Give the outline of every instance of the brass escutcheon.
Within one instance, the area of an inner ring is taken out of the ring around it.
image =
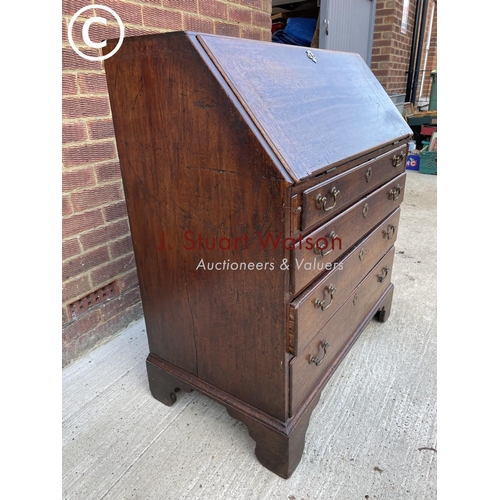
[[[370,167],[369,166],[365,175],[366,182],[369,182],[371,180],[372,174],[372,168]]]
[[[365,203],[364,208],[363,206],[362,214],[364,218],[366,218],[368,213],[369,209],[368,203]]]
[[[315,63],[317,63],[317,60],[314,54],[309,50],[307,50],[306,53],[307,57]]]
[[[332,303],[333,299],[333,295],[337,289],[332,286],[334,285],[330,285],[326,287],[326,291],[329,293],[330,299],[330,303],[326,304],[325,300],[321,300],[317,298],[314,303],[315,308],[319,308],[323,311],[329,308]]]
[[[327,352],[327,347],[328,349],[329,345],[326,341],[323,341],[320,345],[320,349],[323,349],[323,355],[321,358],[314,356],[311,355],[309,359],[309,364],[314,363],[317,367],[321,364],[325,357]]]

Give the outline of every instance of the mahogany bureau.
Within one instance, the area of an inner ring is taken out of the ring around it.
[[[327,381],[372,317],[385,322],[390,312],[393,290],[391,275],[401,204],[404,193],[407,144],[412,132],[360,55],[194,33],[173,33],[127,38],[117,53],[104,62],[150,350],[146,363],[152,396],[169,406],[175,403],[180,390],[197,390],[225,406],[230,415],[244,423],[256,444],[256,456],[263,465],[283,478],[289,478],[301,459],[309,418]],[[116,41],[108,41],[105,54],[116,46]]]

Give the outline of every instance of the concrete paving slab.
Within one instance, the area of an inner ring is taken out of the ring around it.
[[[437,498],[436,473],[437,445],[436,430],[436,191],[437,177],[409,171],[396,249],[393,277],[395,292],[391,318],[385,323],[371,322],[325,388],[320,401],[312,415],[302,460],[291,479],[285,481],[262,467],[254,456],[254,443],[243,425],[229,417],[223,407],[197,393],[182,394],[175,405],[169,408],[153,399],[148,388],[145,361],[148,351],[144,322],[140,320],[130,325],[120,335],[63,369],[63,499],[217,500],[221,499],[290,500],[332,499],[337,500],[428,500]]]

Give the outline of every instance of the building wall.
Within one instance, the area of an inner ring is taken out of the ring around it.
[[[406,92],[408,70],[413,33],[417,0],[411,0],[410,4],[406,34],[401,33],[401,26],[404,0],[377,0],[371,69],[380,82],[389,94],[400,94]],[[427,33],[432,29],[431,51],[430,49],[427,65],[427,71],[423,78],[424,88],[423,97],[428,97],[430,90],[430,70],[436,69],[437,59],[437,0],[429,0],[428,4],[426,28],[424,38],[424,47],[427,40]],[[430,26],[431,11],[433,3],[435,5],[433,26]],[[423,69],[424,51],[422,55],[421,70]],[[419,76],[419,87],[422,81],[422,72]]]
[[[63,151],[62,184],[63,188],[62,205],[62,320],[63,364],[66,364],[99,343],[108,339],[142,314],[137,278],[105,78],[102,61],[87,61],[74,52],[68,40],[68,26],[73,15],[81,8],[93,3],[92,0],[63,0],[62,25],[62,54],[63,66],[62,79],[63,101],[62,132]],[[124,23],[126,36],[181,30],[197,31],[270,41],[271,35],[271,0],[107,0],[101,3],[112,8]],[[99,10],[76,20],[72,33],[76,44],[85,54],[99,55],[98,49],[89,49],[83,41],[82,28],[86,18],[98,15],[108,19],[108,25],[92,24],[88,35],[95,44],[104,38],[118,38],[119,32],[118,25],[111,15]]]

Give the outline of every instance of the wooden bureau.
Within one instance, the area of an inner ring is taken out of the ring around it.
[[[180,390],[196,390],[224,405],[232,416],[245,424],[256,443],[258,461],[281,477],[289,478],[300,461],[309,419],[325,384],[368,322],[374,317],[385,322],[390,312],[393,290],[391,274],[405,184],[405,162],[411,130],[359,55],[202,34],[180,32],[127,38],[116,54],[104,61],[150,349],[146,363],[152,395],[167,405],[175,403]],[[112,51],[117,41],[108,41],[105,53]]]

